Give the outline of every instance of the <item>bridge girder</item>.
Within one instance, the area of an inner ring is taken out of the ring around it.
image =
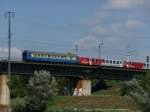
[[[59,64],[51,64],[47,63],[23,62],[18,62],[13,61],[12,63],[11,61],[11,74],[26,75],[31,75],[35,72],[33,71],[45,70],[50,72],[53,76],[70,77],[74,77],[84,79],[90,79],[94,78],[101,79],[114,79],[127,80],[131,79],[134,75],[139,74],[144,74],[146,73],[145,70],[141,70],[127,69],[118,67],[100,66],[93,66],[81,65],[77,65]],[[3,74],[7,74],[8,68],[8,62],[6,61],[0,61],[0,73]]]

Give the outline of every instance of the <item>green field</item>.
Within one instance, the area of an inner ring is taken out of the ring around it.
[[[52,110],[52,111],[56,110],[60,110],[64,109],[69,108],[80,110],[84,110],[88,111],[92,110],[96,110],[100,112],[131,112],[135,112],[137,111],[136,107],[132,101],[131,101],[126,97],[120,95],[120,88],[115,82],[112,87],[110,87],[107,89],[98,91],[92,94],[92,96],[86,96],[82,97],[76,96],[57,96],[54,101],[49,101],[47,110]]]

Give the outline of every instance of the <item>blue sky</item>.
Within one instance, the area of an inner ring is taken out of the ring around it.
[[[15,11],[15,16],[12,20],[12,57],[20,57],[22,51],[26,49],[43,51],[68,52],[74,52],[74,45],[78,45],[79,50],[79,54],[87,56],[96,57],[98,56],[98,43],[104,42],[101,51],[101,56],[105,58],[116,59],[125,59],[127,54],[131,54],[131,59],[136,60],[145,60],[146,55],[150,55],[150,43],[150,16],[149,12],[150,8],[150,4],[149,0],[0,0],[0,40],[0,57],[7,56],[7,20],[4,15],[8,10]]]

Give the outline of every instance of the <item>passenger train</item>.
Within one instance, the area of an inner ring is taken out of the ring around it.
[[[104,59],[92,58],[80,56],[75,55],[77,54],[68,53],[64,53],[48,52],[50,53],[46,52],[43,52],[27,50],[24,50],[22,54],[23,61],[30,62],[43,62],[54,63],[71,64],[87,65],[92,66],[109,66],[120,67],[134,69],[142,69],[146,68],[147,64],[146,64],[143,62],[130,61],[124,60],[125,61],[117,60],[112,60]]]

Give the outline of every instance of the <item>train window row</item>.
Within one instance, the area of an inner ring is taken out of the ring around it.
[[[102,62],[108,64],[122,64],[122,61],[118,61],[110,60],[104,60],[103,58]]]
[[[51,56],[53,55],[41,54],[31,54],[32,57],[40,57],[49,58],[53,58],[57,59],[55,58],[60,59],[65,59],[76,60],[76,57],[68,56],[57,56],[55,55]]]
[[[149,64],[144,63],[145,68],[146,67],[149,67]]]
[[[129,65],[137,65],[138,66],[143,65],[143,63],[131,62],[129,62]]]

